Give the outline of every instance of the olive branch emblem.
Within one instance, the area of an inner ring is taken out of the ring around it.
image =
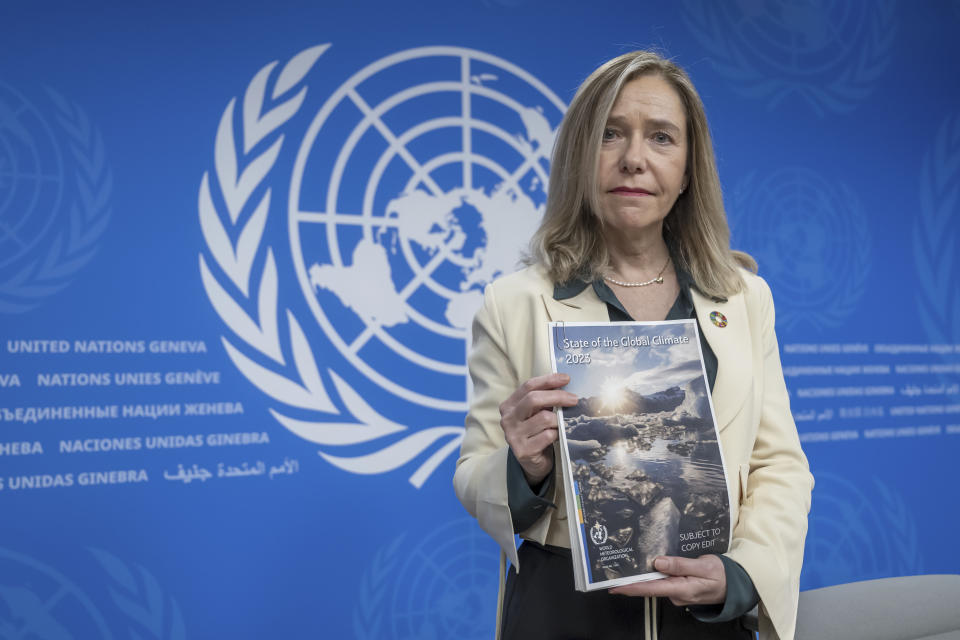
[[[286,351],[282,345],[278,274],[273,249],[263,240],[271,205],[271,188],[268,184],[286,137],[279,130],[300,110],[308,89],[303,79],[330,44],[308,48],[291,58],[273,79],[278,60],[267,64],[255,74],[239,102],[235,96],[225,108],[216,133],[213,170],[204,173],[200,185],[198,205],[200,224],[207,251],[198,255],[202,283],[212,306],[234,336],[221,336],[222,343],[233,364],[252,384],[281,405],[314,412],[325,420],[301,420],[285,414],[286,409],[270,408],[270,413],[283,426],[300,437],[323,447],[319,453],[328,463],[354,474],[380,474],[406,465],[440,439],[453,437],[424,461],[408,478],[419,489],[431,474],[461,444],[463,426],[441,426],[419,430],[368,454],[342,457],[328,453],[326,448],[366,443],[410,430],[382,415],[367,404],[357,392],[331,369],[326,370],[337,396],[350,415],[341,414],[330,395],[308,339],[295,316],[288,308],[283,316],[289,337]],[[292,378],[282,371],[287,367],[287,354],[291,355],[296,375]],[[240,136],[235,135],[236,119]],[[260,363],[248,353],[254,352]]]
[[[373,556],[371,566],[361,578],[360,588],[363,597],[357,600],[357,606],[353,615],[353,624],[358,640],[381,639],[385,637],[387,632],[386,610],[391,586],[396,580],[399,566],[403,555],[401,545],[405,536],[400,535],[383,548],[379,549]]]
[[[923,159],[921,166],[920,206],[913,233],[914,257],[917,273],[917,292],[921,319],[932,342],[954,343],[957,338],[955,328],[960,317],[960,290],[956,282],[958,235],[957,214],[960,210],[960,117],[954,116],[943,123],[938,131],[933,146]]]
[[[108,591],[116,607],[126,615],[131,624],[131,638],[143,640],[185,640],[187,636],[185,623],[179,606],[174,598],[166,596],[156,578],[141,565],[129,566],[118,558],[103,550],[90,548],[91,552],[112,580]]]

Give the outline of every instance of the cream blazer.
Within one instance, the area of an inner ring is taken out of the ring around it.
[[[728,556],[745,568],[760,596],[760,638],[787,640],[794,638],[800,574],[813,482],[790,409],[774,329],[774,309],[770,289],[760,277],[744,271],[745,290],[724,302],[716,302],[690,290],[701,329],[719,361],[713,400],[730,488],[733,532]],[[474,387],[463,443],[454,478],[456,494],[484,530],[498,542],[513,565],[520,570],[513,534],[536,542],[570,547],[563,483],[555,482],[552,500],[559,508],[549,510],[527,530],[514,533],[508,502],[506,479],[507,447],[500,424],[499,405],[526,379],[551,372],[548,321],[608,321],[608,309],[589,286],[572,299],[554,300],[553,284],[538,267],[531,267],[495,281],[485,289],[483,306],[475,317],[469,368]],[[721,312],[727,319],[727,326],[720,328],[708,320],[711,311]]]

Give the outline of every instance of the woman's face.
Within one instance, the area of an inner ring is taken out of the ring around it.
[[[607,233],[613,232],[626,237],[639,237],[653,232],[660,233],[663,222],[686,183],[687,151],[687,125],[684,107],[678,94],[668,82],[658,75],[644,75],[636,78],[625,84],[616,100],[606,124],[597,161],[596,180],[599,193],[600,214]]]

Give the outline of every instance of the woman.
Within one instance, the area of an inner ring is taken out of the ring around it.
[[[732,251],[703,104],[686,74],[672,63],[651,52],[637,51],[613,59],[596,70],[580,87],[560,127],[554,150],[545,218],[532,241],[528,268],[490,284],[474,323],[473,349],[469,361],[474,393],[454,482],[458,497],[512,561],[498,631],[505,638],[732,638],[751,637],[737,619],[759,601],[761,638],[793,638],[801,563],[812,482],[793,422],[779,359],[771,294],[750,256]],[[550,373],[548,321],[697,319],[730,486],[732,538],[728,553],[691,559],[660,557],[654,566],[670,578],[585,594],[574,591],[563,486],[556,476],[557,419],[553,408],[575,405],[577,397],[563,390],[567,377]],[[514,545],[514,533],[525,539],[518,552]]]

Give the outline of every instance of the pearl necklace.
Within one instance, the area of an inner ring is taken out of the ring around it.
[[[667,259],[663,265],[656,277],[650,280],[642,282],[629,282],[621,281],[605,275],[604,280],[623,287],[641,287],[653,284],[663,284],[663,274],[670,261],[669,255]]]

